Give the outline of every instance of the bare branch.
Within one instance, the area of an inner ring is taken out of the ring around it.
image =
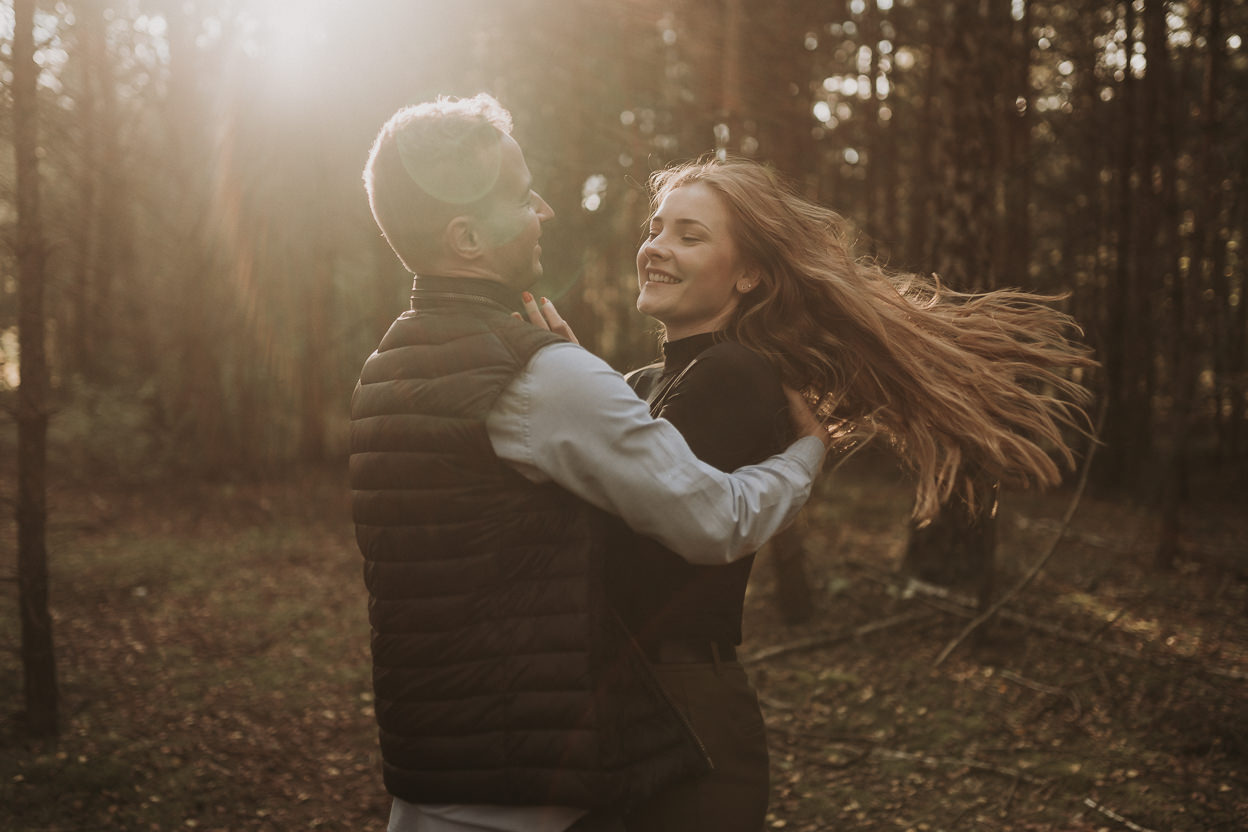
[[[859,638],[869,634],[932,617],[930,613],[912,611],[904,614],[873,622],[841,633],[819,635],[759,650],[741,659],[745,663],[755,663],[769,660],[792,653],[816,649]]]
[[[1153,832],[1155,831],[1135,823],[1119,814],[1109,809],[1090,798],[1084,798],[1084,804],[1097,811],[1103,815],[1125,826],[1133,832]]]
[[[1059,639],[1076,643],[1113,655],[1147,662],[1159,667],[1172,667],[1178,664],[1193,664],[1199,671],[1208,675],[1240,681],[1248,681],[1248,673],[1236,670],[1209,666],[1197,658],[1178,655],[1156,655],[1101,642],[1095,638],[1079,633],[1008,610],[1002,610],[997,614],[1002,618]],[[973,616],[974,601],[968,597],[942,588],[911,580],[905,586],[904,593],[928,596],[922,599],[925,604],[947,613],[969,618]]]
[[[1087,484],[1089,471],[1098,444],[1095,440],[1090,443],[1079,481],[1058,531],[1053,538],[1045,554],[1037,561],[1014,587],[1005,593],[986,610],[970,622],[957,637],[948,643],[935,660],[933,667],[939,667],[962,642],[980,627],[994,616],[1008,603],[1030,584],[1054,555],[1080,503]],[[1107,408],[1108,397],[1102,399],[1094,436],[1099,435],[1103,425]]]
[[[925,754],[878,748],[873,748],[870,755],[887,759],[917,762],[930,767],[964,767],[974,770],[997,774],[1032,784],[1044,785],[1050,782],[1048,779],[1035,777],[1019,769],[1003,767],[977,760],[966,758],[938,757]]]

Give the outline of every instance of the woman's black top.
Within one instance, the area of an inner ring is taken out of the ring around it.
[[[785,396],[776,373],[763,357],[716,332],[664,343],[664,362],[634,372],[627,378],[637,393],[651,403],[651,413],[673,423],[699,458],[725,472],[759,462],[784,449],[791,436]],[[652,539],[632,535],[633,545],[620,547],[608,561],[608,588],[613,603],[642,647],[669,639],[706,639],[735,645],[741,642],[741,621],[745,590],[754,558],[752,554],[726,566],[694,566]]]

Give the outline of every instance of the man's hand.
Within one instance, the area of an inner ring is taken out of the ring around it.
[[[811,405],[799,391],[785,385],[783,389],[789,405],[789,416],[793,429],[798,437],[813,436],[820,439],[826,450],[831,446],[831,436],[817,417]]]
[[[534,325],[560,335],[573,343],[580,344],[567,322],[560,316],[552,302],[543,297],[538,302],[528,291],[522,293],[523,304],[528,320]],[[525,319],[518,313],[513,313],[516,318]]]

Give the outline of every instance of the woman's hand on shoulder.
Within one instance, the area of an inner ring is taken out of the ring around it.
[[[528,321],[537,327],[545,329],[563,337],[572,343],[579,344],[578,340],[570,326],[559,314],[553,303],[546,298],[536,299],[527,291],[522,294],[523,304]],[[514,317],[523,320],[526,318],[518,313],[513,313]]]

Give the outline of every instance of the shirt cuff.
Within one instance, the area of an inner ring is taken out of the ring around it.
[[[823,443],[819,438],[812,436],[805,436],[792,443],[782,454],[789,456],[804,467],[812,481],[821,470],[824,457],[827,450]]]

